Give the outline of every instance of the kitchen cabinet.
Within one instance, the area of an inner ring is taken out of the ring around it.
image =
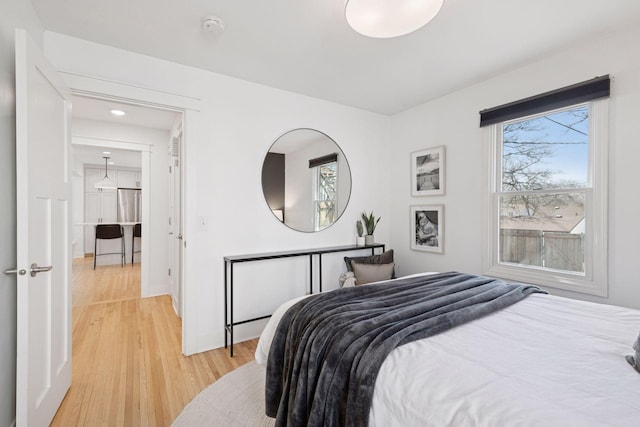
[[[117,186],[120,188],[140,188],[140,172],[136,171],[128,170],[117,170]]]
[[[114,223],[117,219],[117,195],[116,190],[104,189],[100,191],[85,192],[85,223]],[[91,226],[85,226],[85,236],[84,253],[93,253],[94,249],[95,227]]]
[[[95,166],[85,167],[84,186],[84,224],[109,223],[115,223],[117,220],[117,189],[96,189],[94,184],[105,176],[105,169]],[[108,167],[108,176],[119,188],[140,188],[141,184],[141,170],[120,169]],[[94,250],[95,231],[95,227],[91,225],[84,226],[84,254],[92,254]]]
[[[90,192],[100,192],[100,189],[95,188],[95,183],[102,179],[105,174],[104,168],[85,168],[85,173],[84,175],[85,179],[85,183],[84,187],[85,189],[85,193]]]

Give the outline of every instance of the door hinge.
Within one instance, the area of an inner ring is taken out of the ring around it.
[[[168,271],[168,276],[171,276],[171,268],[169,268]]]

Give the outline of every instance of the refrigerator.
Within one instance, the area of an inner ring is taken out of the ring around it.
[[[121,223],[125,222],[136,223],[141,222],[141,189],[133,188],[117,188],[117,221]]]

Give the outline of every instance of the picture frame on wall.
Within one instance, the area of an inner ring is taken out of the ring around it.
[[[411,176],[412,196],[424,196],[445,195],[445,146],[439,146],[418,151],[411,153]]]
[[[444,205],[420,205],[420,206],[410,206],[410,217],[411,249],[419,251],[438,253],[442,254],[444,246]]]

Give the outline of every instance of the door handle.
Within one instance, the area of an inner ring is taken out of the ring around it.
[[[8,269],[4,271],[4,274],[12,274],[25,275],[27,271],[25,269],[21,269],[19,270],[16,268],[12,269]]]
[[[38,273],[43,272],[47,272],[53,269],[53,266],[39,267],[36,262],[30,265],[30,273],[31,277],[35,277]]]

